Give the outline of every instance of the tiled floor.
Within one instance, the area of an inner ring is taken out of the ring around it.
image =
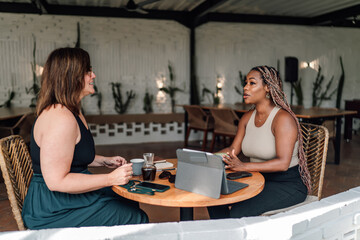
[[[323,198],[349,189],[360,185],[360,135],[354,135],[352,141],[348,143],[342,141],[341,161],[339,165],[333,164],[334,158],[334,150],[331,140],[329,143],[329,147],[323,189]],[[98,154],[109,155],[121,155],[128,159],[141,156],[143,152],[154,152],[156,156],[160,156],[164,158],[176,158],[175,149],[184,147],[182,142],[171,142],[169,143],[132,144],[124,145],[98,146],[97,145],[96,150]],[[17,230],[16,224],[13,218],[10,206],[8,200],[4,183],[0,183],[0,231],[6,231]],[[179,208],[168,208],[146,205],[142,204],[141,207],[148,213],[151,222],[156,222],[179,221]],[[208,215],[205,208],[196,208],[194,214],[196,219],[208,219]],[[200,144],[192,141],[192,146],[189,148],[200,149]],[[221,148],[221,146],[216,147]]]

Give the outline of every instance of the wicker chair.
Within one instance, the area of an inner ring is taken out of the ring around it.
[[[238,124],[239,122],[239,118],[233,110],[229,108],[225,108],[221,109],[217,108],[212,108],[214,109],[210,109],[211,114],[213,117],[215,121],[214,128],[213,138],[211,143],[210,152],[212,152],[214,148],[215,140],[217,136],[221,136],[233,138],[236,136]]]
[[[185,105],[183,107],[188,114],[188,127],[185,139],[185,147],[188,146],[188,140],[190,133],[192,129],[197,130],[204,131],[203,141],[202,146],[202,150],[204,151],[206,147],[207,143],[207,136],[208,132],[212,132],[214,127],[214,120],[211,115],[207,114],[200,106],[192,105]]]
[[[23,204],[30,182],[31,178],[33,174],[32,164],[29,152],[25,143],[22,137],[17,135],[11,135],[0,140],[0,165],[5,184],[7,189],[8,197],[16,222],[20,231],[26,229],[23,222],[21,215]]]
[[[287,211],[299,206],[315,201],[320,200],[322,195],[322,189],[327,155],[329,134],[327,128],[323,126],[306,123],[301,123],[301,130],[302,134],[304,151],[307,158],[307,166],[311,176],[311,181],[312,193],[308,195],[304,202],[298,204],[290,207],[271,211],[261,214],[264,216],[269,216],[281,212]]]

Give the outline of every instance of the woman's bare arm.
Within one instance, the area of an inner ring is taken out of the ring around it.
[[[80,141],[80,131],[76,120],[71,112],[65,108],[59,106],[53,107],[41,114],[38,119],[34,131],[34,136],[36,141],[40,148],[40,160],[41,170],[46,184],[50,190],[55,191],[71,193],[81,193],[90,191],[113,185],[127,183],[132,173],[132,169],[131,164],[126,164],[109,174],[93,174],[93,175],[77,173],[70,173],[71,164],[76,143]]]

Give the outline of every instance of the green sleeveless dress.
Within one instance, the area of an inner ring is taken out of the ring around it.
[[[40,149],[34,139],[32,130],[30,146],[30,152],[33,163],[34,174],[31,181],[24,203],[22,211],[22,218],[27,228],[32,229],[57,228],[70,227],[93,226],[108,226],[130,224],[148,223],[148,216],[140,209],[138,203],[123,198],[114,193],[109,187],[85,193],[78,194],[74,194],[52,191],[49,190],[42,176],[40,166]],[[87,165],[93,161],[95,156],[95,151],[94,142],[90,131],[86,128],[81,120],[78,116],[74,115],[80,128],[81,136],[81,140],[75,147],[73,159],[70,172],[86,174],[91,174],[87,169]]]

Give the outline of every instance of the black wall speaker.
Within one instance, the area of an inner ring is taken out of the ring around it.
[[[296,82],[298,79],[298,59],[294,57],[285,57],[285,81],[288,82]]]

